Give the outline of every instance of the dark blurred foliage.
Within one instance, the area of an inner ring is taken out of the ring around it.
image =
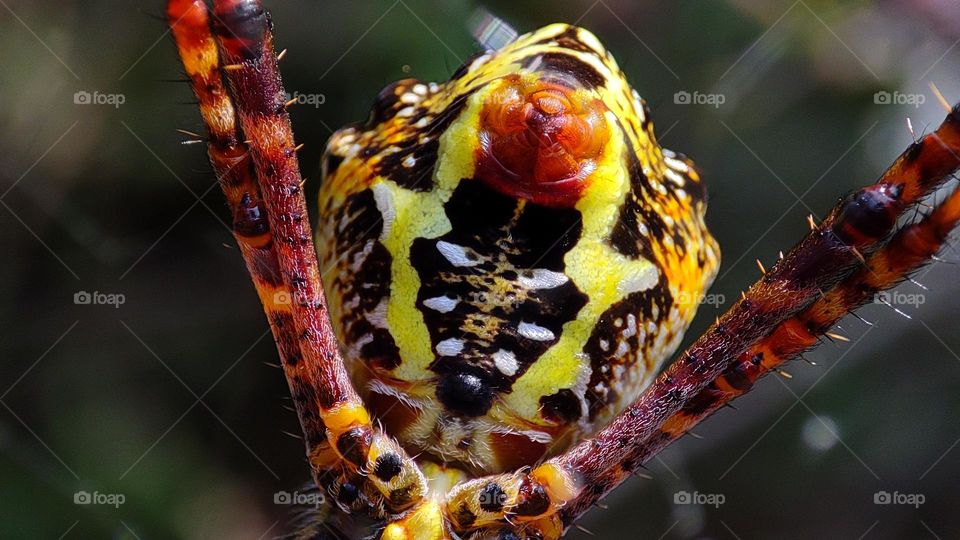
[[[228,218],[200,145],[184,146],[175,128],[201,131],[198,114],[182,75],[158,2],[53,2],[0,1],[0,236],[8,254],[0,268],[4,330],[0,344],[0,536],[7,538],[260,538],[287,533],[288,509],[272,501],[277,490],[294,490],[308,479],[300,441],[283,433],[298,431],[281,372],[266,366],[277,356],[257,301],[225,223]],[[465,21],[481,5],[524,31],[555,21],[578,22],[600,35],[651,105],[663,145],[695,157],[711,187],[709,221],[723,247],[725,262],[713,292],[731,300],[758,275],[753,259],[770,263],[806,231],[805,215],[822,215],[842,193],[871,181],[911,140],[906,117],[918,134],[944,116],[927,84],[933,80],[950,99],[960,99],[960,19],[953,0],[895,1],[626,1],[271,1],[279,48],[290,49],[281,66],[289,91],[325,96],[323,105],[293,108],[294,133],[305,144],[300,163],[315,195],[320,152],[332,129],[363,117],[378,89],[401,76],[443,81],[474,48]],[[942,262],[921,273],[927,292],[908,282],[898,290],[907,295],[923,293],[923,305],[901,305],[909,320],[880,305],[862,310],[873,329],[852,318],[842,324],[852,343],[828,343],[788,369],[794,378],[768,377],[749,395],[696,430],[704,439],[686,438],[649,464],[652,480],[632,480],[583,521],[602,538],[948,538],[960,535],[957,499],[960,375],[956,265]],[[82,291],[125,295],[122,306],[76,305],[73,296]],[[120,507],[74,504],[80,490],[125,495]],[[124,95],[123,105],[77,105],[73,95],[81,91]],[[920,507],[873,504],[880,491],[925,496]],[[722,107],[676,104],[675,92],[724,95]],[[722,495],[725,503],[716,507],[673,503],[678,492]],[[925,97],[920,106],[875,104],[877,91]],[[687,341],[719,313],[717,306],[705,305]]]

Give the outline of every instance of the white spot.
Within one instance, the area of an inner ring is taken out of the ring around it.
[[[637,320],[635,315],[631,313],[627,315],[627,327],[623,330],[622,335],[625,339],[636,335],[637,329]]]
[[[479,261],[471,259],[468,255],[465,247],[443,241],[439,241],[435,244],[438,250],[452,265],[459,267],[470,267],[479,264]]]
[[[600,339],[599,341],[599,345],[602,351],[607,352],[608,352],[610,348],[610,344],[608,340],[604,339]]]
[[[382,216],[383,224],[381,234],[381,239],[388,237],[392,228],[396,215],[396,209],[393,196],[388,186],[381,182],[373,185],[372,189],[376,205]]]
[[[424,306],[441,313],[449,313],[458,305],[459,301],[458,299],[451,298],[447,296],[440,296],[427,299],[423,301]]]
[[[618,285],[618,291],[623,295],[627,295],[633,293],[647,290],[655,286],[658,281],[659,274],[656,268],[652,264],[645,267],[638,272],[624,277]]]
[[[436,346],[436,353],[442,356],[454,356],[460,353],[463,349],[464,344],[462,340],[455,338],[450,338],[439,342]]]
[[[432,119],[432,118],[428,116],[423,117],[413,124],[414,127],[419,128],[425,128]]]
[[[416,160],[412,154],[404,158],[405,159],[401,162],[403,166],[409,168],[413,167],[416,163]]]
[[[386,328],[387,310],[388,301],[385,299],[380,301],[372,312],[367,314],[366,317],[369,323],[373,326],[379,328]]]
[[[518,326],[517,330],[521,336],[534,341],[550,341],[556,338],[555,337],[554,333],[548,329],[532,323],[522,322]]]
[[[400,102],[406,104],[413,104],[417,103],[420,99],[418,95],[411,93],[405,93],[400,96]]]
[[[492,358],[497,369],[505,375],[512,376],[517,372],[518,368],[517,358],[513,352],[501,349],[492,355]]]
[[[620,358],[624,357],[629,351],[628,344],[625,342],[621,341],[618,346],[618,347],[614,354],[616,358]],[[616,370],[616,366],[614,369]],[[619,373],[617,376],[619,377]]]
[[[530,276],[520,275],[518,279],[519,283],[524,287],[530,289],[549,289],[557,287],[566,283],[569,279],[565,274],[544,269],[533,269]]]
[[[685,172],[689,171],[689,166],[683,161],[675,158],[676,154],[672,152],[664,152],[664,159],[668,166],[672,167],[671,168],[681,172]]]
[[[427,86],[421,83],[418,83],[412,87],[412,91],[416,94],[422,96],[426,95],[427,93]]]
[[[677,186],[684,186],[686,182],[684,177],[671,168],[667,168],[665,171],[665,176],[670,180]]]
[[[638,226],[638,230],[642,236],[648,236],[649,232],[648,228],[647,227],[644,223],[639,223]]]
[[[400,109],[395,116],[403,118],[412,116],[416,112],[416,108],[412,106],[410,106]]]

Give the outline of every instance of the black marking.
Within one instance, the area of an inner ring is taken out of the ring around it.
[[[540,398],[540,407],[541,415],[546,419],[560,425],[571,424],[579,419],[582,415],[581,402],[570,389],[562,389],[556,393],[548,396],[544,396]]]
[[[386,483],[400,474],[402,470],[402,464],[400,456],[394,452],[389,452],[382,455],[377,458],[374,470],[375,476]]]
[[[657,211],[644,202],[652,199],[654,192],[649,180],[644,173],[641,163],[633,152],[627,152],[627,163],[631,184],[631,189],[624,204],[620,207],[620,214],[610,236],[610,244],[624,255],[635,259],[642,257],[655,261],[653,241],[662,242],[668,232],[672,232]],[[640,222],[644,224],[647,230],[647,235],[641,235],[639,231]]]
[[[336,245],[332,252],[336,260],[350,262],[360,256],[369,243],[369,252],[355,273],[339,272],[329,282],[329,287],[340,291],[343,305],[357,304],[355,308],[343,312],[344,339],[347,344],[356,343],[367,336],[372,337],[360,350],[361,359],[369,365],[388,370],[398,367],[400,360],[399,350],[392,336],[387,330],[373,326],[366,316],[375,311],[379,303],[390,296],[390,290],[392,255],[378,240],[382,230],[382,218],[376,205],[372,190],[368,189],[349,197],[330,219],[336,224],[347,215],[347,225],[339,230],[335,240]]]
[[[522,62],[523,67],[540,71],[555,72],[562,75],[569,75],[586,88],[591,90],[604,85],[605,77],[591,65],[572,55],[560,52],[552,52],[531,56]]]
[[[561,209],[536,206],[496,192],[479,180],[464,179],[444,207],[452,227],[451,231],[437,239],[417,239],[411,248],[410,261],[422,280],[416,306],[422,313],[434,347],[445,339],[458,339],[464,343],[461,352],[455,356],[439,356],[429,368],[437,373],[482,373],[484,381],[496,392],[506,392],[517,378],[559,338],[564,324],[574,319],[588,298],[570,281],[553,288],[528,291],[517,282],[519,275],[532,267],[564,272],[563,256],[575,245],[581,234],[580,212],[574,209]],[[455,266],[437,252],[437,240],[461,246],[475,254],[478,264],[468,267]],[[518,324],[522,321],[549,329],[556,338],[548,341],[536,341],[518,334]],[[492,358],[500,349],[512,352],[517,360],[518,369],[513,375],[507,376],[497,368]],[[446,314],[427,308],[422,304],[426,299],[445,296],[459,300],[456,308]]]
[[[260,47],[268,30],[272,25],[266,12],[259,2],[236,2],[233,9],[216,11],[213,28],[215,34],[223,39],[233,53],[242,53],[247,60],[258,57]],[[242,45],[242,50],[236,51],[232,45]]]
[[[374,129],[376,126],[393,118],[399,110],[408,105],[402,104],[399,100],[401,95],[413,86],[421,82],[415,79],[403,79],[395,82],[388,85],[381,90],[376,97],[371,107],[370,115],[366,123],[363,127],[366,130]]]
[[[371,431],[362,427],[356,427],[344,433],[337,439],[336,444],[338,452],[348,461],[358,467],[362,467],[366,465],[366,457],[371,443],[372,437]]]
[[[467,417],[476,417],[484,415],[492,406],[494,394],[490,384],[485,379],[484,374],[467,372],[458,370],[444,373],[437,383],[436,392],[437,397],[448,411]]]
[[[661,273],[656,285],[648,290],[635,292],[609,307],[600,317],[583,351],[591,358],[592,372],[585,396],[587,402],[590,421],[608,410],[621,397],[614,387],[614,366],[620,365],[629,371],[649,354],[648,348],[655,341],[656,333],[647,333],[645,328],[648,322],[654,322],[659,330],[661,324],[668,315],[673,303],[666,277]],[[638,328],[632,335],[626,338],[627,352],[623,357],[617,357],[616,352],[623,338],[622,334],[628,323],[628,318],[631,314],[635,317]],[[601,341],[606,342],[606,351],[601,345]],[[618,319],[622,322],[619,327],[615,323]],[[658,308],[654,318],[654,306]]]
[[[395,182],[406,189],[419,192],[428,191],[433,188],[432,176],[436,165],[441,135],[458,116],[465,106],[475,89],[456,98],[441,112],[435,116],[423,130],[411,130],[411,137],[395,145],[401,150],[383,156],[376,168],[376,173]],[[415,160],[413,166],[407,167],[403,163],[409,156]],[[421,134],[431,137],[426,143],[420,143]],[[421,116],[427,112],[421,109]],[[417,117],[412,117],[410,121],[415,121]]]
[[[499,484],[495,482],[488,482],[481,490],[479,494],[479,504],[481,509],[487,512],[498,512],[502,510],[507,497],[505,492]]]

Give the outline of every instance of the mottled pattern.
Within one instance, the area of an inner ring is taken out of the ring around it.
[[[715,274],[719,253],[703,222],[705,191],[690,162],[657,146],[646,105],[627,83],[612,57],[592,34],[574,27],[557,24],[520,38],[502,49],[473,56],[444,84],[402,80],[379,92],[367,122],[342,129],[332,137],[325,155],[317,244],[324,266],[333,317],[356,382],[387,429],[412,451],[424,451],[473,470],[491,472],[529,463],[597,430],[647,385],[665,357],[676,348],[704,290]],[[509,77],[514,81],[551,80],[576,96],[603,101],[609,135],[583,193],[573,207],[547,207],[491,189],[477,171],[481,111],[486,101]]]

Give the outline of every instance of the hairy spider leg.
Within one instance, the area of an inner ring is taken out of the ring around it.
[[[209,155],[235,218],[234,232],[274,332],[290,389],[304,431],[311,468],[318,485],[327,489],[344,511],[361,510],[377,518],[397,512],[419,501],[426,489],[426,481],[416,465],[398,444],[375,427],[347,375],[331,326],[323,294],[292,136],[266,12],[257,1],[215,1],[213,14],[202,0],[170,0],[167,12],[180,55],[200,104],[202,115],[210,133]]]
[[[597,435],[524,474],[501,474],[475,479],[456,487],[447,500],[448,512],[457,532],[523,523],[529,537],[560,538],[551,531],[564,531],[594,504],[631,475],[645,461],[710,413],[706,411],[693,422],[683,414],[688,407],[700,406],[711,385],[731,387],[746,361],[752,363],[757,353],[767,347],[781,347],[784,360],[810,348],[829,329],[828,318],[840,318],[862,304],[850,296],[861,287],[890,288],[934,255],[956,222],[956,196],[920,223],[901,229],[888,244],[900,216],[935,190],[960,166],[960,106],[954,107],[939,128],[911,145],[874,184],[843,198],[819,225],[813,223],[807,236],[743,294],[742,298],[668,368],[643,395]],[[806,327],[803,335],[786,336],[795,329],[796,320],[813,320],[814,315],[822,326]],[[502,506],[491,511],[484,503],[489,492],[505,493]],[[767,369],[773,369],[776,355],[771,355]],[[738,395],[746,392],[750,385],[742,385]]]

